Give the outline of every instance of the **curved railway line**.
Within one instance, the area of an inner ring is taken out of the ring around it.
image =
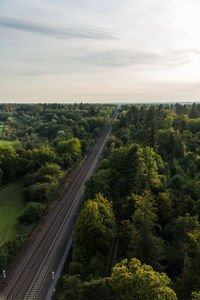
[[[70,238],[77,219],[77,214],[80,208],[84,190],[84,183],[94,171],[105,145],[106,139],[110,135],[112,122],[106,126],[106,127],[102,135],[94,146],[90,154],[81,168],[73,181],[65,190],[60,200],[56,206],[46,218],[43,222],[42,230],[33,235],[31,239],[16,262],[15,266],[7,275],[6,279],[2,282],[4,286],[0,294],[0,299],[3,300],[7,299],[10,300],[37,300],[41,299],[44,300],[51,281],[52,271],[55,270]]]

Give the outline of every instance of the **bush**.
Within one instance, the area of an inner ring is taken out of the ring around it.
[[[30,202],[25,209],[22,214],[18,219],[18,221],[22,224],[31,224],[39,220],[43,212],[43,208],[41,204],[36,202]]]
[[[0,268],[1,270],[6,268],[9,263],[21,248],[24,243],[24,242],[27,237],[28,236],[24,235],[17,234],[14,238],[10,239],[3,244],[0,248]]]
[[[56,190],[56,185],[53,183],[37,183],[33,185],[31,185],[27,188],[24,191],[25,200],[28,202],[47,202],[51,200]]]

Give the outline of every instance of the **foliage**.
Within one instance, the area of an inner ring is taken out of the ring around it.
[[[0,140],[0,146],[6,146],[11,145],[14,143],[12,141],[6,140]]]
[[[0,186],[1,184],[0,199],[1,209],[0,216],[0,254],[4,267],[16,253],[19,248],[7,240],[13,241],[19,232],[24,236],[30,232],[34,225],[40,218],[44,207],[48,205],[53,198],[66,173],[74,166],[76,162],[89,152],[91,147],[100,134],[102,130],[109,121],[116,108],[113,105],[81,104],[72,105],[58,104],[39,104],[35,105],[19,104],[0,104]],[[100,261],[99,255],[91,261],[91,268]],[[25,186],[24,193],[24,200],[28,203],[24,211],[25,204],[22,199],[23,189],[23,181]],[[17,178],[21,178],[20,185],[16,182]],[[63,144],[63,152],[58,149]],[[22,238],[20,246],[23,244],[24,239]],[[15,249],[10,251],[9,247]]]
[[[6,267],[11,260],[17,253],[23,245],[26,239],[26,235],[18,234],[14,237],[6,241],[0,248],[0,266],[1,270],[6,268]]]
[[[47,202],[51,200],[56,191],[56,185],[53,183],[49,183],[46,182],[42,183],[38,183],[31,185],[24,190],[24,192],[25,200],[28,202],[35,202],[33,201],[40,202]]]
[[[138,300],[143,299],[150,300],[150,299],[154,300],[158,299],[175,300],[177,299],[176,295],[173,290],[169,286],[170,280],[165,273],[161,273],[155,272],[151,266],[145,265],[141,265],[140,261],[134,258],[128,262],[128,260],[124,260],[114,266],[111,277],[104,278],[100,278],[97,280],[92,279],[91,281],[87,282],[88,281],[83,282],[78,274],[71,276],[67,275],[63,277],[64,290],[58,298],[62,300],[70,298],[72,300],[99,300],[103,299],[108,300],[131,300],[133,299]]]
[[[200,178],[200,136],[199,132],[200,104],[184,105],[177,104],[173,105],[166,104],[162,105],[121,105],[119,109],[120,113],[118,119],[114,121],[112,136],[108,138],[103,161],[101,163],[95,175],[88,180],[86,186],[86,199],[92,199],[96,193],[102,193],[112,204],[116,220],[115,225],[115,236],[109,253],[113,261],[119,261],[127,257],[141,260],[142,263],[146,263],[158,271],[164,270],[171,279],[178,298],[188,300],[199,297],[200,275],[199,269],[200,259],[200,190],[199,186]],[[127,261],[119,267],[119,287],[116,283],[116,292],[111,285],[107,285],[110,280],[99,278],[105,275],[105,269],[101,268],[101,256],[105,253],[94,243],[93,253],[98,250],[98,257],[94,256],[93,264],[99,272],[94,273],[94,269],[90,269],[90,258],[87,259],[87,267],[80,261],[73,261],[71,265],[74,276],[80,275],[79,279],[84,278],[96,278],[99,284],[105,287],[103,299],[176,299],[174,292],[167,287],[166,291],[170,290],[169,295],[155,295],[159,288],[153,293],[153,283],[157,273],[149,277],[149,284],[142,285],[142,279],[138,281],[138,294],[134,294],[137,289],[132,290],[133,284],[132,277],[136,280],[137,276],[131,274]],[[85,255],[84,247],[74,245],[73,255]],[[92,220],[85,215],[83,216],[88,222],[88,226],[94,224]],[[84,294],[84,282],[80,283],[83,296]],[[92,294],[92,289],[88,295],[88,300]],[[152,290],[147,292],[149,285]],[[128,274],[122,276],[120,272]],[[109,259],[108,269],[111,265]],[[149,268],[145,266],[145,270]]]
[[[141,265],[140,261],[134,258],[128,262],[128,260],[124,260],[116,265],[113,270],[109,283],[114,291],[116,300],[129,300],[136,299],[140,300],[145,299],[149,300],[150,299],[154,300],[159,299],[170,299],[168,300],[177,299],[176,295],[173,290],[169,288],[170,280],[165,273],[161,273],[155,272],[151,266],[145,265]]]
[[[11,180],[15,179],[16,173],[16,164],[18,156],[13,147],[11,146],[0,146],[0,165],[1,169],[3,172],[3,176],[2,180],[4,184],[10,180]]]
[[[73,138],[66,141],[63,141],[59,142],[56,148],[56,151],[61,155],[67,153],[68,153],[74,157],[78,157],[80,155],[81,151],[81,144],[79,139],[77,138]]]
[[[193,292],[192,295],[192,300],[199,300],[200,298],[200,292]]]
[[[22,224],[29,224],[34,223],[39,220],[43,212],[43,208],[41,204],[36,202],[31,202],[29,203],[28,203],[25,209],[21,215],[21,216],[18,217],[18,221]]]
[[[97,194],[93,200],[88,200],[83,207],[81,215],[77,224],[76,224],[73,236],[74,243],[73,262],[70,269],[74,269],[74,263],[78,263],[81,264],[81,268],[86,275],[89,271],[90,272],[95,275],[99,275],[103,271],[105,262],[105,258],[108,253],[109,249],[111,245],[114,234],[114,227],[115,223],[114,216],[111,205],[101,194]]]
[[[70,274],[64,278],[66,285],[62,295],[64,300],[66,296],[75,299],[130,299],[176,299],[175,293],[168,287],[169,282],[166,276],[155,272],[152,267],[157,271],[164,270],[171,279],[178,297],[183,300],[198,299],[200,280],[199,266],[200,262],[200,152],[200,104],[194,104],[120,105],[118,119],[114,122],[112,135],[108,138],[103,159],[95,175],[87,181],[85,195],[86,201],[74,232],[74,241]],[[69,170],[81,157],[87,153],[115,110],[113,105],[90,105],[81,103],[73,105],[50,104],[28,105],[18,105],[4,104],[0,105],[0,139],[10,141],[11,145],[0,145],[0,183],[3,185],[25,175],[25,191],[26,201],[44,205],[51,200],[65,171]],[[0,249],[0,261],[5,265],[11,256],[7,246]],[[114,269],[111,277],[102,278],[105,274],[109,276],[112,265],[122,260]],[[138,259],[151,266],[141,265]],[[128,255],[131,262],[123,261]],[[15,248],[12,243],[8,243],[11,249]],[[17,212],[15,219],[19,216]]]
[[[43,183],[47,182],[48,183],[52,183],[59,182],[59,180],[63,177],[63,173],[59,165],[55,164],[48,164],[47,162],[47,164],[43,166],[35,172],[27,176],[26,181],[26,185],[36,184],[37,183]]]
[[[144,263],[146,263],[152,266],[157,269],[161,269],[160,261],[164,258],[164,244],[162,239],[156,235],[156,230],[160,226],[156,224],[157,218],[156,212],[157,211],[154,200],[150,194],[146,192],[144,195],[135,197],[135,210],[134,214],[132,218],[133,220],[131,226],[131,240],[129,246],[129,256],[133,257],[137,257],[139,259]]]

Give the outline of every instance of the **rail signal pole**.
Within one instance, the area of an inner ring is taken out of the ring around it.
[[[53,270],[52,273],[52,283],[53,287],[53,291],[54,293],[56,289],[55,288],[54,282],[55,278],[55,274]]]

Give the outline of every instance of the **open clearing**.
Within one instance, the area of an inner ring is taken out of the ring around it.
[[[24,208],[23,197],[23,180],[19,180],[11,184],[6,185],[0,188],[0,245],[10,238],[12,238],[16,233],[17,218],[21,213]]]

